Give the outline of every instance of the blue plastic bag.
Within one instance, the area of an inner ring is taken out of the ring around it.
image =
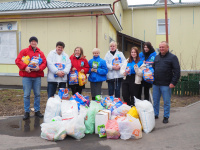
[[[65,68],[65,64],[59,63],[55,63],[56,68],[58,68],[58,71],[63,71]],[[58,77],[58,75],[56,74],[54,74],[54,77]]]
[[[79,84],[78,83],[78,73],[76,69],[74,72],[70,71],[69,76],[69,85]]]
[[[143,77],[144,81],[148,82],[149,83],[153,84],[154,78],[154,69],[152,67],[148,67],[150,68],[147,68],[142,71],[143,73]]]
[[[40,54],[37,58],[37,56],[33,56],[31,59],[30,63],[29,63],[28,67],[35,68],[41,64],[42,62],[42,57],[41,59]]]

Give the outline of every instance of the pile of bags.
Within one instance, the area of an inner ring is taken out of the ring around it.
[[[141,100],[135,98],[135,106],[131,108],[131,107],[124,103],[119,98],[115,98],[111,96],[103,98],[100,96],[95,100],[90,101],[88,96],[86,97],[78,93],[77,93],[68,100],[63,100],[61,96],[56,95],[48,99],[46,106],[44,117],[44,123],[41,124],[41,137],[45,139],[55,141],[59,140],[63,140],[67,135],[76,138],[74,139],[79,139],[83,138],[87,134],[93,134],[94,132],[99,135],[100,138],[106,137],[112,139],[116,139],[120,138],[125,140],[130,138],[135,139],[142,138],[142,128],[145,133],[150,133],[153,129],[155,125],[155,119],[153,107],[150,102],[145,100],[141,101]]]

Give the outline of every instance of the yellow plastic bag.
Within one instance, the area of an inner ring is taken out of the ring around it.
[[[139,115],[135,106],[133,106],[129,111],[127,114],[128,114],[135,118],[139,119]]]
[[[30,57],[27,55],[28,56],[23,56],[21,60],[26,64],[28,65],[30,61]]]
[[[85,74],[81,72],[79,72],[78,75],[79,86],[82,86],[86,84],[88,82],[86,80],[87,78]]]
[[[139,119],[140,123],[141,123],[141,120],[140,120],[138,112],[135,106],[134,106],[129,110],[130,111],[126,114],[129,115],[135,118]],[[141,124],[142,129],[143,129],[142,125]]]

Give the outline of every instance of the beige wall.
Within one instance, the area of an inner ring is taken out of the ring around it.
[[[200,29],[199,31],[200,23],[200,6],[194,7],[188,7],[172,8],[168,8],[168,17],[170,20],[170,30],[169,39],[170,51],[178,56],[181,66],[181,70],[199,70],[200,66]],[[164,8],[155,8],[153,9],[133,9],[133,25],[132,22],[132,10],[125,10],[124,13],[123,26],[124,30],[122,32],[128,35],[132,36],[132,25],[134,30],[134,37],[146,41],[150,41],[154,48],[158,48],[160,42],[166,40],[166,35],[157,35],[157,19],[165,19],[165,13]]]
[[[59,18],[37,19],[11,20],[2,20],[5,21],[18,21],[18,31],[21,32],[21,49],[25,48],[29,46],[29,42],[28,41],[31,36],[36,36],[38,39],[38,46],[44,53],[46,57],[51,50],[55,49],[56,43],[58,41],[62,41],[66,44],[65,51],[69,56],[72,54],[75,47],[79,46],[83,47],[85,56],[89,61],[93,56],[92,51],[96,46],[96,17],[76,17],[72,18]],[[100,55],[103,59],[109,48],[109,36],[115,40],[116,40],[116,30],[105,16],[99,16],[99,21],[98,28],[99,26],[98,35],[98,44],[101,51]],[[0,73],[14,73],[18,74],[18,67],[15,65],[8,65],[0,64]],[[3,82],[4,77],[0,77],[0,84],[13,85],[18,85],[19,83],[18,81],[8,80],[6,82]],[[43,86],[46,86],[46,83],[43,83]],[[45,73],[47,73],[47,69],[45,69]],[[53,15],[58,15],[57,13]],[[4,16],[0,16],[0,17],[6,17]],[[0,21],[2,22],[1,18]],[[86,86],[89,87],[89,85]],[[88,13],[90,12],[85,12]]]

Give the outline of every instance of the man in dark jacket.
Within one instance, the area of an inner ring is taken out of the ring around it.
[[[153,85],[153,92],[154,108],[155,118],[157,119],[159,115],[160,98],[161,96],[162,95],[164,103],[164,116],[163,123],[168,123],[168,119],[170,115],[170,110],[171,92],[171,88],[174,88],[178,81],[180,77],[180,67],[178,59],[175,55],[169,52],[169,46],[167,42],[164,41],[159,44],[159,48],[160,52],[159,55],[156,56],[155,59],[153,66],[155,73],[154,71],[154,75],[155,79]]]

